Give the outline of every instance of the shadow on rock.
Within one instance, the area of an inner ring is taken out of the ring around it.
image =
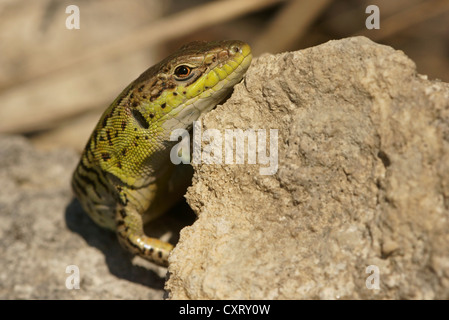
[[[67,227],[72,231],[77,233],[82,236],[89,245],[95,247],[103,252],[109,269],[112,274],[120,278],[156,289],[163,289],[165,281],[164,277],[159,276],[155,271],[133,264],[131,255],[121,247],[114,233],[98,226],[88,217],[77,200],[73,199],[66,208],[65,217]],[[182,228],[193,223],[195,219],[195,215],[184,199],[164,215],[156,219],[145,226],[145,233],[153,237],[159,237],[168,232],[173,234],[169,242],[175,245],[178,241],[179,237],[179,233]]]

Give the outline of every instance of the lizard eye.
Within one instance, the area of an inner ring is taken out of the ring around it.
[[[183,80],[188,79],[191,74],[192,68],[188,66],[184,65],[179,65],[181,66],[176,67],[174,71],[174,75],[180,80]]]

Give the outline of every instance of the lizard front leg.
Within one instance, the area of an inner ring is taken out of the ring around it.
[[[159,265],[166,267],[168,266],[168,256],[173,247],[170,243],[165,242],[158,239],[149,237],[144,234],[142,216],[134,209],[127,207],[117,208],[116,217],[117,233],[118,239],[122,246],[131,252]]]

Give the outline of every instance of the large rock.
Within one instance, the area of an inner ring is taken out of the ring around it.
[[[197,164],[193,185],[186,196],[199,217],[193,225],[182,230],[180,240],[170,258],[170,277],[166,285],[170,299],[449,299],[449,86],[445,83],[430,80],[417,73],[415,64],[402,52],[360,37],[334,41],[302,51],[262,56],[254,61],[243,83],[239,84],[230,100],[202,118],[204,128],[227,129],[278,129],[278,171],[272,175],[260,175],[260,164],[230,165]],[[377,275],[380,289],[368,289],[366,283],[375,284]]]

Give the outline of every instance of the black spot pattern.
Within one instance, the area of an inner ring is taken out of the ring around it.
[[[133,109],[132,112],[132,114],[134,118],[141,128],[147,129],[149,128],[149,124],[148,122],[139,110]]]
[[[109,153],[105,152],[101,153],[101,156],[104,161],[108,161],[111,157]]]

